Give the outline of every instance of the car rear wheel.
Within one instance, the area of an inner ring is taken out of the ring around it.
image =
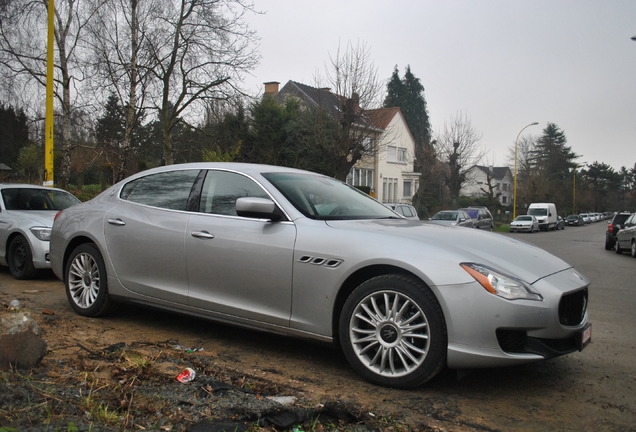
[[[21,280],[32,279],[37,275],[37,271],[34,266],[31,248],[26,238],[21,235],[17,235],[11,242],[8,249],[7,261],[11,275],[16,279]]]
[[[106,313],[111,303],[108,292],[107,277],[104,262],[101,254],[94,244],[83,244],[74,249],[69,258],[66,265],[65,284],[67,297],[72,307],[78,314],[86,316],[98,316]]]
[[[606,236],[605,245],[605,250],[612,250],[614,247],[614,245],[611,240],[607,237]]]
[[[632,240],[631,244],[631,248],[630,252],[632,257],[636,258],[636,241],[634,240]]]
[[[446,361],[447,337],[446,328],[441,308],[434,295],[427,286],[415,278],[396,274],[375,277],[359,285],[345,302],[339,323],[340,342],[345,356],[354,369],[367,380],[380,385],[398,388],[414,388],[428,381],[440,372]]]

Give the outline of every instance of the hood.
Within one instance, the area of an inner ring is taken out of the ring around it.
[[[25,211],[13,210],[12,209],[11,214],[15,216],[17,220],[30,221],[29,225],[34,226],[41,226],[52,227],[55,216],[59,210],[29,210]]]
[[[425,250],[427,255],[438,261],[450,262],[454,265],[463,262],[473,262],[485,265],[508,275],[519,278],[529,283],[533,283],[542,278],[566,269],[572,267],[559,258],[533,245],[496,233],[462,227],[447,226],[404,220],[344,221],[327,221],[331,228],[361,231],[374,243],[386,245],[387,249],[393,245],[405,250],[421,251]]]

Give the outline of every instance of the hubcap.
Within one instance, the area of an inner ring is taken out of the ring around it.
[[[75,303],[82,308],[87,308],[93,305],[99,293],[100,285],[100,276],[98,267],[93,257],[85,253],[77,255],[71,264],[69,271],[68,282],[70,295]]]
[[[424,362],[429,348],[429,325],[423,310],[409,297],[401,293],[393,291],[379,291],[364,298],[356,307],[350,321],[349,333],[352,346],[357,357],[367,368],[377,374],[388,377],[397,377],[406,375],[414,370]]]

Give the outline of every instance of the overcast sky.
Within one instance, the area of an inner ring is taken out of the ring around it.
[[[630,39],[636,35],[636,0],[272,0],[255,0],[256,7],[265,13],[249,17],[249,22],[260,38],[261,64],[245,82],[249,91],[262,93],[262,82],[293,80],[314,86],[317,72],[324,74],[325,66],[341,46],[359,42],[367,45],[379,77],[386,82],[397,64],[401,78],[407,65],[423,84],[433,132],[441,131],[445,123],[461,112],[469,118],[473,127],[482,137],[480,143],[487,152],[486,164],[505,165],[518,133],[528,124],[537,121],[540,125],[527,128],[521,136],[540,136],[548,121],[556,124],[565,132],[570,148],[580,156],[578,162],[603,162],[618,170],[622,166],[632,168],[636,162],[636,42]]]

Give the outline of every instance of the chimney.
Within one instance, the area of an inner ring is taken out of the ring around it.
[[[280,83],[275,81],[270,81],[272,82],[266,82],[264,83],[265,87],[265,95],[269,95],[274,96],[279,93],[279,87]]]

